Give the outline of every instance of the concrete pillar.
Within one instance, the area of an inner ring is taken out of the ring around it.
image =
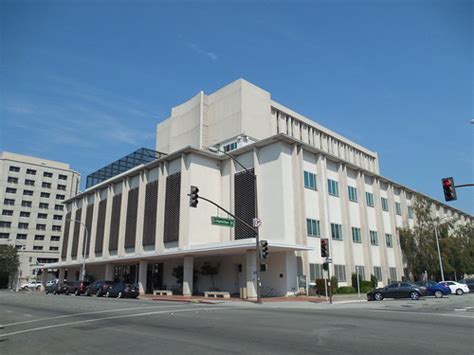
[[[58,279],[59,281],[57,282],[62,283],[63,283],[65,278],[65,270],[64,268],[60,268],[59,271]]]
[[[105,265],[105,274],[104,276],[105,280],[109,281],[113,281],[114,275],[114,269],[113,264],[109,263]]]
[[[141,261],[140,260],[139,265],[138,282],[140,295],[144,295],[146,293],[147,283],[147,272],[148,262],[146,261]]]
[[[257,298],[256,286],[257,288],[256,279],[256,254],[255,250],[248,250],[246,253],[246,276],[247,298]]]
[[[42,269],[41,282],[42,284],[41,289],[44,290],[45,290],[47,278],[48,273],[48,269],[44,268],[46,269]]]
[[[184,258],[183,269],[183,295],[186,296],[192,296],[193,286],[193,266],[194,258],[191,256],[185,256]]]

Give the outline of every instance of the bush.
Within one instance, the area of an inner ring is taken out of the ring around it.
[[[349,286],[344,286],[346,287],[341,287],[337,288],[337,294],[352,294],[357,292],[353,287]]]
[[[371,275],[371,279],[372,287],[375,288],[376,288],[378,284],[378,280],[376,276],[372,274]]]
[[[325,279],[319,278],[321,279],[316,279],[316,284],[317,294],[321,295],[325,295]],[[335,294],[337,290],[337,286],[338,282],[336,277],[334,276],[332,277],[331,278],[331,286],[332,294]],[[329,288],[328,290],[328,296],[329,294]]]
[[[332,294],[335,294],[337,292],[338,282],[337,278],[336,276],[332,276],[331,279],[331,286]]]

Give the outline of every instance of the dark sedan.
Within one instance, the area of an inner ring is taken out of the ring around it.
[[[139,294],[139,291],[136,285],[127,284],[123,283],[117,283],[109,288],[109,289],[106,293],[106,297],[130,298],[137,298]]]
[[[50,294],[51,293],[55,295],[60,294],[66,293],[68,290],[68,286],[63,283],[55,283],[46,287],[45,292],[46,294]]]
[[[113,281],[102,280],[98,280],[89,285],[85,293],[86,297],[94,294],[98,297],[104,296],[111,286],[112,286],[116,283]]]
[[[418,300],[422,296],[426,295],[427,293],[426,287],[415,285],[408,282],[394,282],[382,288],[378,288],[367,293],[367,298],[369,301],[373,300],[380,301],[386,298],[410,298],[414,300]]]
[[[467,279],[460,280],[459,283],[463,283],[467,285],[470,291],[470,292],[474,292],[474,278],[465,278]]]
[[[85,293],[87,288],[90,283],[91,282],[85,281],[69,281],[66,283],[67,287],[67,291],[64,293],[68,294],[72,293],[76,296],[78,296]]]

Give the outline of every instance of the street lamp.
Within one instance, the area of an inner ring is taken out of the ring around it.
[[[16,284],[15,288],[15,292],[19,292],[20,277],[21,269],[21,259],[19,254],[19,262],[18,267]],[[24,244],[19,244],[21,248],[20,249],[23,255],[26,249],[26,245]],[[13,241],[12,239],[8,239],[7,241]],[[15,245],[16,247],[16,243],[15,241]]]
[[[81,225],[85,228],[85,238],[83,244],[83,257],[82,270],[81,281],[85,281],[85,262],[86,256],[85,258],[86,250],[86,246],[88,246],[88,241],[89,235],[87,226],[82,222],[78,220],[72,219],[67,219],[66,221],[79,223]]]
[[[232,155],[225,151],[223,151],[216,147],[208,147],[208,150],[214,153],[223,153],[231,159],[237,164],[245,170],[247,174],[252,174],[254,181],[254,199],[255,219],[258,219],[258,213],[257,190],[257,179],[255,173],[256,172],[252,172],[248,169],[241,163]],[[260,265],[261,261],[259,249],[260,248],[259,231],[258,226],[254,225],[254,233],[256,241],[256,264],[257,294],[257,303],[262,303],[261,298],[261,288],[260,269]]]
[[[439,234],[438,230],[438,226],[442,220],[449,218],[452,218],[452,216],[447,216],[442,218],[437,221],[439,223],[433,223],[435,232],[435,236],[436,240],[437,248],[438,255],[440,268],[441,273],[442,281],[445,281],[444,272],[441,255],[440,250],[439,239],[438,234]]]

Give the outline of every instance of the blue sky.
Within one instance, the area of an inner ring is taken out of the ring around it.
[[[82,175],[83,185],[87,174],[141,146],[155,148],[155,124],[169,116],[170,108],[186,100],[201,90],[209,93],[241,77],[271,92],[273,99],[331,129],[379,153],[382,175],[442,201],[441,177],[453,176],[457,184],[473,182],[473,108],[472,103],[473,9],[470,1],[261,1],[199,1],[177,2],[149,1],[16,1],[0,0],[1,36],[1,126],[0,149],[67,162]],[[450,205],[474,214],[474,188],[458,189],[458,200]]]

